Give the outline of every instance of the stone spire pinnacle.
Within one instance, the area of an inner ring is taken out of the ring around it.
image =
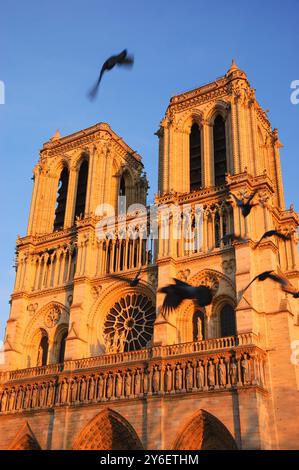
[[[56,141],[61,139],[61,135],[58,129],[53,136],[52,136],[50,140],[52,141]]]

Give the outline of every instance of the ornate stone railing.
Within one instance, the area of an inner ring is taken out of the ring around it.
[[[158,357],[169,357],[208,351],[219,350],[244,345],[249,345],[253,344],[259,347],[260,343],[258,336],[251,332],[233,336],[209,339],[196,342],[192,342],[162,346],[156,346],[149,348],[133,351],[109,354],[103,354],[99,356],[66,361],[62,364],[52,364],[45,366],[35,367],[4,372],[0,372],[0,383],[26,378],[57,374],[62,371],[70,371],[84,369],[92,369],[92,368],[147,360]]]
[[[59,370],[61,365],[57,365],[57,370],[50,375],[40,376],[31,376],[26,379],[21,377],[17,381],[15,375],[8,378],[7,383],[2,383],[0,394],[0,409],[2,413],[16,412],[76,404],[104,402],[116,400],[145,398],[152,396],[165,396],[173,394],[214,392],[224,390],[231,390],[236,388],[257,386],[266,389],[264,368],[266,359],[266,352],[250,343],[241,345],[235,345],[213,351],[209,350],[192,351],[188,352],[184,348],[176,354],[161,356],[167,351],[166,347],[148,349],[147,354],[154,351],[158,354],[148,357],[135,355],[135,361],[115,364],[111,363],[99,366],[94,363],[78,361],[68,361],[73,366],[73,370]],[[82,371],[83,364],[89,368]]]

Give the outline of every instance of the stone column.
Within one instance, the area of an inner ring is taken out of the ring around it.
[[[72,167],[70,170],[69,177],[68,190],[67,197],[66,210],[65,215],[64,228],[68,228],[74,225],[75,206],[76,202],[78,172],[76,167]]]

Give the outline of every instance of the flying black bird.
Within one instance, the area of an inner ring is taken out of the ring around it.
[[[237,235],[233,233],[230,233],[223,236],[220,241],[222,241],[225,243],[223,244],[228,244],[230,242],[237,241],[242,242],[240,241],[244,241],[244,237],[243,239],[240,235]]]
[[[273,270],[270,271],[266,271],[254,277],[247,286],[238,293],[237,302],[238,305],[245,292],[255,280],[264,281],[267,279],[271,279],[275,282],[279,283],[280,285],[284,287],[288,285],[288,281],[284,278],[278,275],[273,273]]]
[[[257,192],[258,191],[254,191],[248,198],[246,203],[243,201],[239,199],[232,193],[230,193],[234,198],[236,202],[238,207],[241,209],[242,215],[243,215],[245,219],[249,214],[253,206],[257,205],[255,204],[251,204],[251,202]]]
[[[275,235],[276,236],[285,241],[288,240],[290,240],[290,236],[289,235],[285,235],[275,230],[270,230],[265,232],[257,243],[255,247],[256,249],[257,247],[263,239],[270,237]]]
[[[174,277],[175,284],[172,284],[165,286],[158,290],[158,292],[166,294],[163,303],[161,311],[162,316],[165,318],[164,312],[166,315],[170,313],[170,311],[175,309],[181,304],[183,300],[190,299],[194,301],[198,306],[203,307],[211,304],[213,297],[212,289],[204,285],[196,286],[195,287],[175,278]]]
[[[283,291],[291,295],[295,298],[299,298],[299,291],[286,279],[285,278],[286,284],[282,288]]]
[[[129,283],[129,284],[131,287],[135,287],[139,284],[140,278],[140,274],[142,269],[141,267],[134,278],[121,277],[123,276],[121,276],[112,274],[109,276],[115,279],[123,281]]]
[[[94,99],[96,95],[103,75],[105,71],[109,71],[113,69],[115,65],[122,66],[132,67],[134,62],[134,60],[133,56],[128,55],[127,51],[125,48],[120,54],[109,57],[104,63],[101,69],[101,71],[98,79],[96,83],[89,93],[89,95],[90,99]]]

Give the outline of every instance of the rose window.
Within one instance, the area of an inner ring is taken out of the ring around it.
[[[119,300],[115,304],[110,310],[104,324],[104,335],[106,346],[106,351],[111,353],[129,351],[141,349],[147,346],[147,343],[151,340],[153,332],[153,326],[156,316],[156,312],[155,307],[150,299],[144,295],[132,293],[127,295]]]

